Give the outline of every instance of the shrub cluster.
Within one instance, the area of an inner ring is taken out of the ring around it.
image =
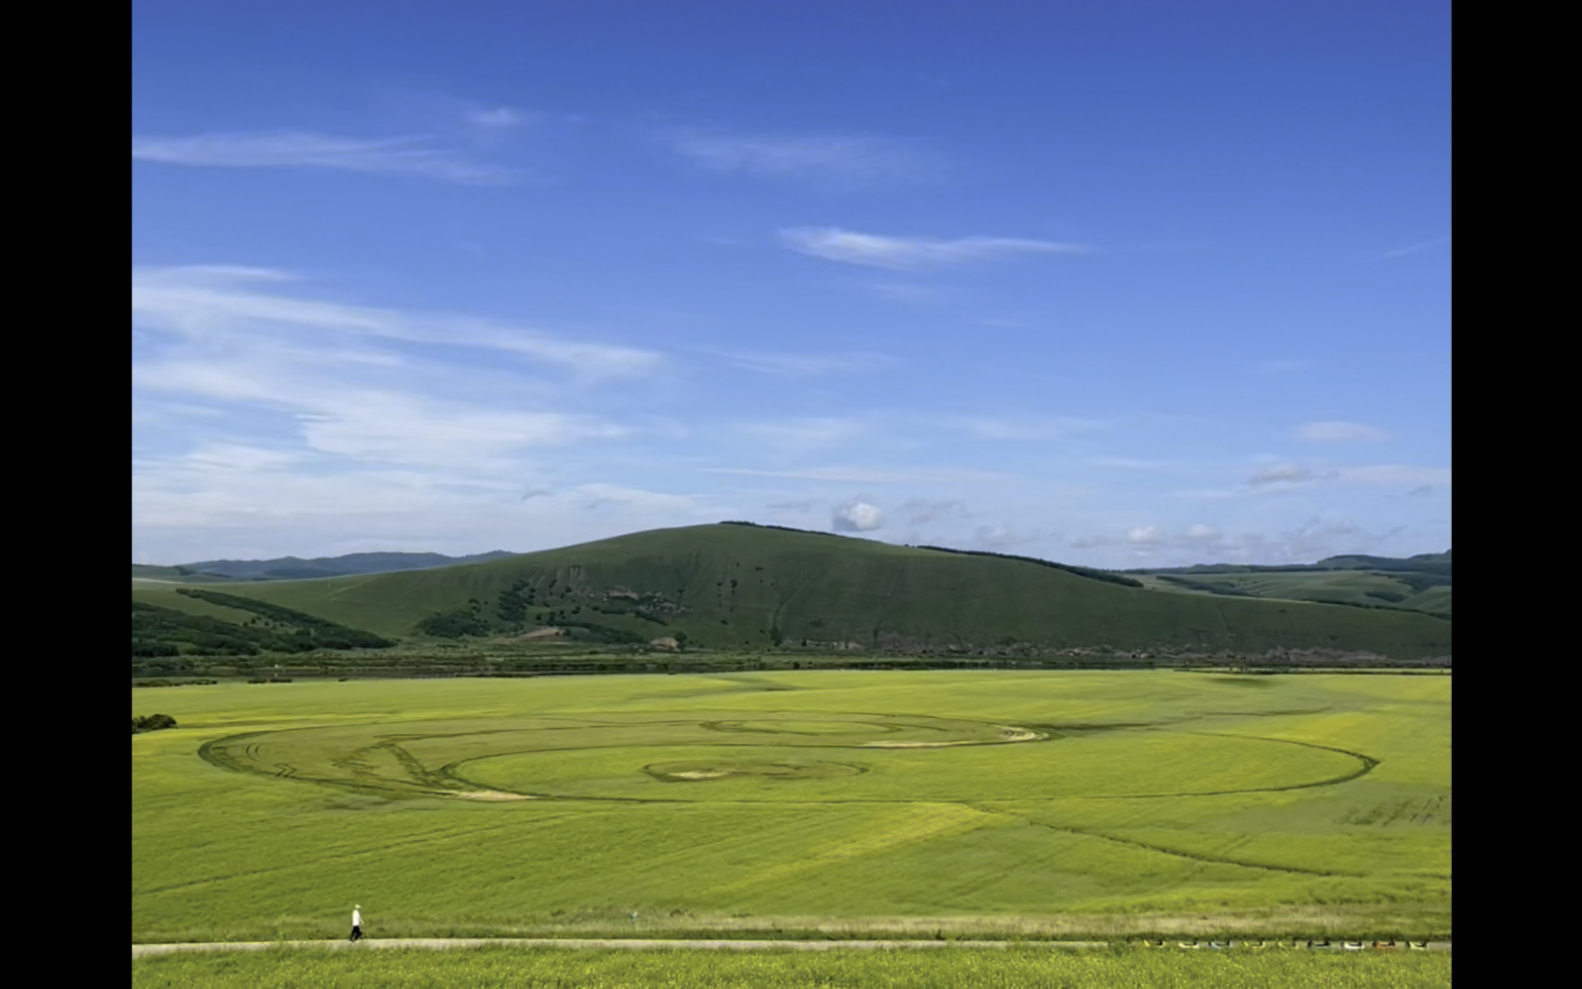
[[[633,645],[646,644],[648,640],[641,634],[609,626],[588,622],[563,626],[567,634],[575,640],[611,644],[629,644]]]
[[[164,687],[188,685],[211,685],[218,684],[217,680],[211,679],[197,678],[174,680],[162,678],[154,678],[150,679],[134,679],[131,684],[133,688],[144,687]]]
[[[1257,594],[1241,588],[1209,581],[1203,581],[1175,575],[1161,574],[1160,579],[1185,588],[1217,595],[1256,598]]]
[[[528,585],[527,578],[520,578],[502,593],[496,607],[496,611],[500,619],[507,622],[522,622],[526,620],[528,607],[533,603],[534,592]]]
[[[210,617],[190,614],[169,608],[133,601],[131,612],[133,657],[173,656],[183,652],[216,655],[252,656],[269,646],[293,652],[292,644],[271,632],[249,628]]]
[[[173,717],[165,714],[155,714],[143,717],[132,716],[132,734],[177,727],[177,722]]]
[[[450,638],[487,635],[490,631],[490,625],[479,613],[476,605],[472,607],[432,614],[419,622],[417,628],[423,634],[439,637]],[[523,613],[525,618],[525,607]]]

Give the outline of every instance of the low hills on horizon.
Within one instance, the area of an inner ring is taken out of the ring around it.
[[[432,568],[487,561],[515,555],[507,551],[498,550],[483,553],[454,557],[432,552],[367,552],[306,559],[290,556],[265,560],[216,560],[166,566],[132,564],[133,579],[209,582],[229,580],[278,580],[309,579],[357,574],[368,574]]]
[[[206,579],[285,580],[424,569],[467,564],[521,555],[503,549],[454,557],[432,552],[379,551],[306,559],[290,556],[261,560],[214,560],[166,566],[132,563],[132,576],[136,579],[202,580]],[[1400,558],[1353,554],[1330,556],[1309,564],[1256,564],[1216,563],[1154,568],[1128,568],[1110,571],[1041,561],[1072,570],[1146,575],[1315,572],[1345,570],[1450,573],[1451,550],[1443,552]],[[744,522],[726,522],[732,524],[840,537],[839,534]],[[1036,559],[1007,554],[929,546],[922,548],[1000,556],[1018,559]]]
[[[357,554],[356,566],[402,565],[382,572],[326,574],[341,558],[307,561],[248,561],[253,568],[188,565],[172,578],[133,579],[134,656],[232,650],[238,655],[335,642],[368,649],[400,643],[517,643],[554,638],[613,647],[727,650],[846,650],[929,655],[988,649],[1018,655],[1085,653],[1134,656],[1223,653],[1250,656],[1305,650],[1366,654],[1405,660],[1450,656],[1449,553],[1409,558],[1337,557],[1300,567],[1264,568],[1223,565],[1114,573],[1030,558],[936,547],[914,547],[751,523],[722,523],[642,532],[558,549],[457,559],[433,554]],[[313,564],[312,579],[259,576]],[[202,631],[182,632],[183,622],[205,625]]]

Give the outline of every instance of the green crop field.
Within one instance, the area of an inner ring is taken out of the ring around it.
[[[800,672],[766,674],[217,684],[133,692],[133,715],[173,714],[178,728],[133,735],[133,942],[342,937],[352,903],[361,903],[370,937],[590,934],[972,937],[1231,935],[1438,938],[1450,935],[1450,675],[1220,675],[1177,672]]]
[[[1190,952],[1129,949],[1083,952],[1025,948],[1002,951],[820,952],[607,951],[483,948],[440,952],[415,950],[339,951],[275,951],[214,955],[174,955],[133,962],[133,989],[181,986],[248,989],[325,989],[535,986],[560,989],[651,989],[784,989],[839,986],[848,989],[899,989],[1041,987],[1068,989],[1116,989],[1214,986],[1218,989],[1262,989],[1272,986],[1324,989],[1437,989],[1451,985],[1450,954],[1388,955],[1374,951],[1341,956],[1301,951]]]

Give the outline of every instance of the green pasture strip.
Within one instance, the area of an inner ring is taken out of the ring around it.
[[[1083,937],[1208,936],[1443,938],[1451,933],[1450,677],[1182,676],[1168,672],[799,672],[742,675],[191,685],[175,691],[133,691],[134,715],[146,713],[151,693],[180,727],[133,736],[133,941],[194,941],[337,937],[354,902],[380,937],[632,934],[659,935]]]
[[[276,949],[260,952],[175,954],[132,961],[133,989],[194,986],[263,989],[469,987],[517,986],[618,989],[631,987],[689,989],[825,987],[903,989],[945,986],[966,989],[1061,987],[1065,989],[1133,989],[1295,987],[1407,989],[1451,986],[1451,954],[1363,952],[1336,954],[1289,950],[1182,951],[1126,947],[1091,952],[1028,947],[1001,950],[871,951],[648,951],[497,948],[353,950]]]

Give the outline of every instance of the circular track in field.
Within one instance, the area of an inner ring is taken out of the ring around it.
[[[1147,799],[1275,791],[1339,784],[1368,772],[1377,762],[1364,755],[1288,739],[1138,727],[1095,734],[1072,733],[1050,725],[1022,725],[915,714],[736,709],[549,714],[308,726],[252,732],[206,742],[198,755],[226,769],[395,795],[506,801],[529,798],[634,801],[790,800],[869,801],[1035,801],[1070,798]],[[1057,746],[1016,744],[1057,739],[1068,743]]]
[[[831,762],[793,763],[725,760],[691,760],[677,762],[655,763],[642,767],[645,773],[663,782],[680,783],[691,783],[748,778],[778,782],[825,779],[859,775],[867,771],[863,767]]]

